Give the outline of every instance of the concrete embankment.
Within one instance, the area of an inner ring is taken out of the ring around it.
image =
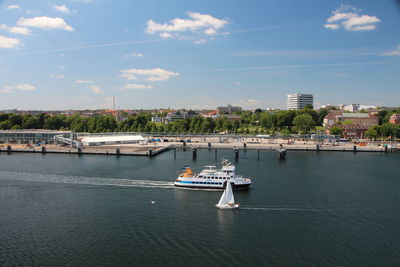
[[[34,153],[50,153],[73,154],[82,155],[86,154],[101,155],[115,155],[138,156],[146,156],[151,157],[171,149],[191,149],[240,150],[274,151],[282,145],[277,142],[273,143],[237,142],[226,143],[208,142],[156,142],[144,145],[132,144],[85,147],[81,148],[72,148],[64,146],[52,145],[41,146],[41,147],[21,145],[11,144],[1,145],[0,152],[13,153],[13,152]],[[385,153],[398,151],[398,149],[382,146],[373,145],[361,146],[353,144],[327,145],[317,144],[310,142],[302,142],[304,143],[282,144],[283,148],[289,151],[315,151],[344,152],[376,152]]]

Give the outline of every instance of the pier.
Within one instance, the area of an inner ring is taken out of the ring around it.
[[[396,153],[399,149],[394,145],[384,145],[370,144],[366,146],[362,146],[350,143],[334,145],[330,144],[323,144],[315,142],[309,142],[285,143],[285,140],[275,140],[271,139],[258,141],[251,138],[232,138],[230,142],[221,142],[215,137],[201,137],[186,139],[176,137],[167,141],[151,142],[144,144],[129,144],[107,145],[93,146],[73,147],[66,145],[57,145],[53,144],[38,146],[27,144],[0,144],[0,153],[39,153],[44,154],[51,153],[55,154],[98,155],[133,156],[138,156],[153,157],[171,149],[174,150],[174,157],[176,160],[176,151],[180,149],[188,149],[192,151],[192,159],[196,161],[199,151],[203,149],[215,151],[215,159],[218,155],[218,150],[231,150],[235,159],[239,159],[241,152],[252,151],[257,151],[257,158],[260,159],[260,151],[275,151],[282,148],[289,154],[293,151],[324,152],[349,152],[353,153],[364,152],[387,153]]]

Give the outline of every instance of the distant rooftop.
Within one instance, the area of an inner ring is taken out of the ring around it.
[[[341,116],[346,118],[361,117],[367,118],[371,116],[367,113],[343,113]]]

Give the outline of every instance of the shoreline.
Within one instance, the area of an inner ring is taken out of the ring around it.
[[[42,154],[51,153],[85,155],[100,155],[133,156],[143,156],[152,157],[167,151],[181,149],[200,150],[204,149],[213,150],[221,150],[244,151],[248,150],[267,151],[274,151],[280,147],[281,143],[277,142],[273,143],[257,143],[235,142],[227,143],[205,142],[194,142],[154,142],[143,145],[137,144],[125,144],[115,145],[97,146],[78,148],[73,148],[65,146],[54,145],[32,146],[28,147],[20,144],[3,144],[0,148],[0,153],[40,153]],[[288,151],[341,152],[367,152],[394,153],[400,150],[397,148],[389,148],[386,146],[381,146],[373,145],[361,146],[353,144],[347,144],[331,145],[314,143],[308,142],[288,144],[283,144],[283,148]]]

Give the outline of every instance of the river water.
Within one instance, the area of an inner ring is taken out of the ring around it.
[[[241,203],[241,209],[230,211],[216,209],[214,205],[219,199],[222,192],[179,189],[171,186],[182,166],[189,165],[198,171],[202,166],[219,163],[222,158],[233,160],[233,151],[218,151],[218,162],[213,151],[200,150],[196,161],[192,161],[190,152],[178,151],[175,160],[173,152],[166,152],[153,158],[119,156],[28,154],[0,154],[0,265],[73,266],[133,266],[221,266],[225,265],[242,266],[371,266],[400,264],[400,154],[321,152],[289,152],[287,160],[279,161],[275,152],[261,152],[259,161],[256,151],[241,152],[239,161],[235,163],[238,173],[254,178],[251,190],[234,192],[236,201]]]

